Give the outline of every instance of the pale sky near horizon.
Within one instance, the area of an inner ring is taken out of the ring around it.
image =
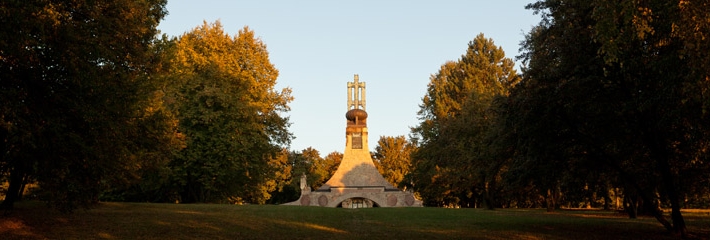
[[[456,61],[466,52],[468,42],[480,33],[491,39],[506,52],[506,56],[514,60],[526,33],[540,21],[540,17],[525,9],[525,5],[535,0],[480,1],[466,0],[406,1],[402,0],[318,1],[313,0],[293,1],[260,0],[255,1],[205,0],[198,1],[170,0],[167,6],[169,13],[157,28],[169,36],[178,36],[206,22],[211,23],[219,20],[227,33],[233,36],[246,25],[267,45],[271,62],[279,71],[277,89],[291,87],[294,101],[289,104],[290,130],[295,137],[289,149],[299,151],[311,147],[319,151],[322,157],[333,151],[343,152],[345,144],[347,82],[353,81],[354,74],[358,74],[361,82],[366,82],[369,141],[369,149],[374,150],[380,136],[408,136],[411,128],[419,123],[417,113],[431,76],[447,61]]]

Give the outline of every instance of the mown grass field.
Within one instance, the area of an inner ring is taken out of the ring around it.
[[[312,207],[279,206],[196,204],[106,203],[102,203],[90,210],[79,210],[71,214],[62,214],[48,208],[39,202],[23,202],[16,205],[16,210],[6,213],[0,217],[0,239],[389,239],[603,239],[674,239],[678,237],[669,234],[652,218],[629,219],[624,215],[613,212],[595,211],[562,211],[551,213],[535,209],[501,209],[493,211],[478,209],[405,208],[339,209]],[[701,239],[710,239],[710,211],[685,212],[687,224],[694,237]]]

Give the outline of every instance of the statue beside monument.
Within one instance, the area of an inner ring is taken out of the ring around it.
[[[347,82],[348,92],[346,119],[346,144],[343,158],[338,168],[333,175],[324,185],[313,191],[307,186],[305,174],[301,176],[301,192],[300,199],[283,205],[291,205],[332,207],[355,208],[378,207],[422,207],[422,201],[415,198],[412,192],[403,191],[395,187],[384,179],[375,166],[370,154],[368,144],[367,119],[368,115],[365,109],[365,82],[359,82],[359,75],[354,75],[354,82]]]

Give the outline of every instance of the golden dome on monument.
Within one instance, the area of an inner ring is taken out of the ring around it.
[[[367,112],[361,109],[353,109],[346,112],[346,119],[350,121],[355,121],[356,117],[359,120],[364,120],[366,119],[368,115]]]

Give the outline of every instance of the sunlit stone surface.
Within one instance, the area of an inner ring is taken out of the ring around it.
[[[307,186],[306,181],[307,176],[303,175],[301,179],[301,195],[299,200],[284,204],[287,205],[314,206],[352,208],[387,207],[422,207],[422,202],[416,199],[411,192],[399,190],[384,179],[375,166],[369,152],[367,125],[367,113],[365,109],[365,82],[359,82],[359,77],[355,74],[354,81],[347,84],[348,90],[348,110],[346,114],[346,145],[342,161],[338,168],[333,175],[324,185],[313,191]]]

